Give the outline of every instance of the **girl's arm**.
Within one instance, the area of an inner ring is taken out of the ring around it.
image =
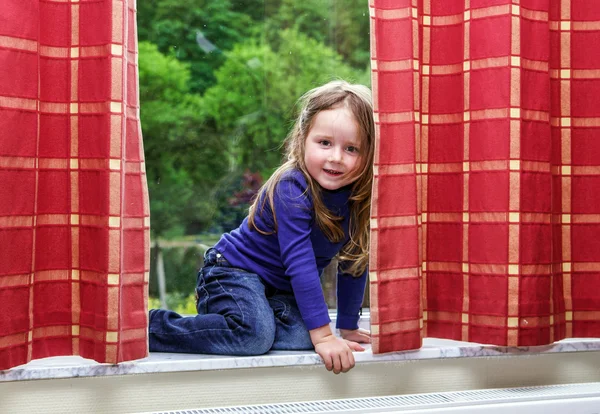
[[[317,264],[311,240],[311,234],[313,219],[313,207],[312,202],[306,193],[306,184],[303,177],[294,175],[279,182],[274,192],[274,213],[277,219],[277,238],[279,246],[281,262],[286,274],[289,278],[293,293],[304,322],[308,330],[314,329],[330,323],[328,309],[321,286]]]
[[[362,306],[366,284],[368,277],[368,269],[359,277],[354,277],[351,275],[343,273],[343,262],[338,267],[337,300],[337,317],[336,326],[340,331],[342,338],[359,343],[370,343],[370,331],[359,328],[358,323]]]
[[[338,266],[337,279],[337,318],[336,327],[339,329],[357,329],[363,302],[366,284],[368,279],[368,267],[360,277],[355,277],[349,274],[343,273],[344,263],[340,262]]]
[[[359,351],[364,350],[361,346],[354,342],[344,340],[333,335],[329,325],[330,321],[326,304],[321,286],[315,257],[310,236],[311,235],[313,206],[306,194],[306,183],[297,177],[293,179],[286,179],[278,183],[274,196],[274,205],[278,226],[277,235],[282,263],[288,276],[301,314],[307,328],[316,351],[323,360],[327,369],[335,373],[346,372],[354,366],[353,350]]]
[[[344,264],[338,267],[337,299],[338,311],[336,325],[343,339],[337,338],[332,332],[328,324],[310,331],[311,338],[317,352],[323,359],[327,369],[336,373],[346,372],[353,367],[355,363],[352,351],[365,351],[359,343],[370,343],[370,332],[359,328],[358,325],[368,273],[368,269],[359,277],[354,277],[340,271]]]

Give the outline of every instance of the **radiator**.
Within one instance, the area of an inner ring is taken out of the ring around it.
[[[336,413],[360,413],[445,414],[560,414],[600,414],[600,383],[571,384],[513,388],[489,389],[376,397],[363,398],[255,405],[205,408],[156,412],[151,414],[288,414],[303,413],[307,414]]]

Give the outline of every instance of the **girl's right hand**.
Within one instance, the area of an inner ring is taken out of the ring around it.
[[[348,372],[355,364],[355,360],[352,351],[364,351],[364,348],[355,342],[339,338],[334,335],[328,325],[311,330],[310,333],[313,344],[318,355],[323,359],[325,366],[328,371],[332,371],[336,374],[343,372]]]
[[[331,338],[324,338],[322,342],[315,344],[315,350],[323,360],[328,371],[332,371],[336,374],[348,372],[355,365],[355,361],[352,350],[358,351],[363,349],[359,344],[351,341],[347,341],[332,335]]]

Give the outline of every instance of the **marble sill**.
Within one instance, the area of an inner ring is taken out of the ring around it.
[[[0,382],[69,378],[159,373],[247,368],[322,365],[320,357],[312,351],[272,351],[264,355],[248,357],[238,357],[210,355],[159,353],[151,353],[147,358],[116,364],[103,364],[76,356],[67,356],[44,358],[4,371],[0,371]],[[448,358],[483,357],[505,357],[569,352],[600,351],[600,338],[570,338],[547,345],[531,347],[507,347],[435,338],[425,338],[422,348],[415,350],[374,355],[367,344],[365,352],[354,352],[356,364],[384,362],[409,361]],[[361,325],[368,328],[368,314],[361,319]]]

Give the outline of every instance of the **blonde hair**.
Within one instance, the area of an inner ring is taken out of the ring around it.
[[[249,227],[263,234],[272,234],[277,231],[276,215],[273,213],[274,231],[269,232],[259,229],[255,222],[255,215],[264,212],[265,202],[269,203],[270,209],[274,212],[274,192],[277,184],[287,172],[296,169],[302,172],[306,179],[313,202],[316,223],[331,242],[340,242],[345,238],[341,223],[343,218],[335,216],[325,205],[321,196],[321,187],[310,175],[305,164],[305,142],[315,117],[319,112],[343,105],[353,113],[359,131],[360,147],[366,149],[361,155],[361,165],[357,173],[358,179],[352,183],[350,200],[349,240],[341,249],[338,259],[352,264],[341,270],[355,276],[360,276],[366,269],[368,261],[370,210],[375,140],[373,113],[370,90],[366,86],[335,80],[313,89],[304,94],[298,101],[301,109],[293,128],[285,140],[286,160],[262,186],[250,208],[248,221]]]

